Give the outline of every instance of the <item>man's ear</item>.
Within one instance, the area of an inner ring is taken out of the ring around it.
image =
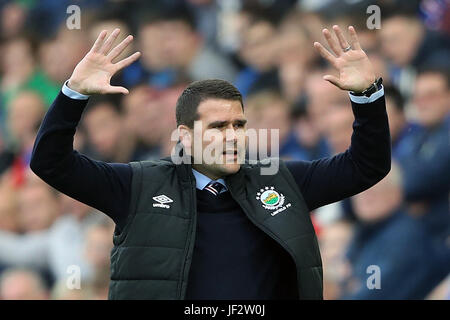
[[[190,150],[192,146],[192,134],[190,128],[185,125],[179,125],[177,129],[178,129],[179,137],[180,142],[182,143],[185,149],[186,150]]]

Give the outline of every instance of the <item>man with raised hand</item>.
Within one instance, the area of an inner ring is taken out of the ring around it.
[[[356,194],[379,182],[390,171],[390,138],[383,89],[366,54],[361,49],[354,28],[349,26],[350,44],[338,26],[333,26],[338,42],[326,28],[323,33],[332,51],[328,51],[319,43],[314,43],[316,50],[339,72],[339,76],[326,75],[324,79],[344,90],[348,90],[354,115],[352,142],[348,150],[335,156],[314,161],[279,162],[279,169],[271,175],[261,175],[262,164],[241,163],[246,149],[238,145],[245,135],[246,122],[241,94],[234,86],[224,80],[205,80],[191,83],[179,97],[176,108],[178,137],[184,152],[194,156],[196,147],[203,151],[208,146],[205,140],[194,138],[194,125],[201,125],[201,138],[215,132],[214,149],[224,161],[211,163],[197,161],[177,163],[170,158],[125,164],[98,162],[78,153],[72,146],[75,130],[90,94],[128,93],[127,88],[110,86],[110,79],[118,71],[138,59],[140,52],[118,62],[113,61],[132,40],[131,35],[112,49],[119,30],[115,30],[107,37],[107,31],[101,32],[93,47],[78,65],[49,110],[40,128],[33,151],[31,167],[36,174],[60,191],[105,213],[116,223],[111,261],[110,299],[322,299],[322,263],[315,233],[308,211]]]

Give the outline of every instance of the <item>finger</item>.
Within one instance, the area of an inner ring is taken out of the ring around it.
[[[128,57],[120,61],[115,64],[116,68],[116,72],[117,71],[126,67],[131,64],[139,58],[141,54],[140,52],[135,52],[135,53]]]
[[[342,89],[342,86],[339,79],[336,77],[332,75],[326,75],[322,78],[325,80]]]
[[[106,94],[118,94],[116,93],[128,94],[129,92],[129,90],[124,87],[118,86],[110,86],[106,88],[105,91]]]
[[[97,52],[99,51],[104,39],[105,39],[106,35],[107,35],[107,31],[106,30],[102,30],[104,31],[101,31],[92,48],[91,49],[92,52]]]
[[[133,36],[130,35],[124,39],[120,44],[115,47],[109,52],[107,56],[112,60],[119,56],[129,44],[133,39]]]
[[[333,29],[337,37],[339,42],[342,49],[348,48],[349,46],[349,45],[342,32],[339,26],[335,25],[334,24]]]
[[[106,55],[111,48],[113,44],[120,32],[120,29],[116,28],[107,39],[104,43],[99,52]]]
[[[316,50],[320,53],[321,56],[333,65],[334,65],[335,59],[336,59],[322,44],[318,42],[314,42],[314,46]]]
[[[350,39],[352,47],[356,50],[360,50],[361,48],[356,32],[353,26],[349,26],[348,28],[350,35]]]
[[[324,29],[323,32],[324,36],[328,43],[331,49],[335,54],[336,56],[340,56],[342,52],[342,49],[341,49],[336,41],[332,36],[328,29]]]

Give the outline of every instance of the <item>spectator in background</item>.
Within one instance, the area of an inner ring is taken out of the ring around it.
[[[134,74],[133,78],[127,79],[126,85],[136,85],[142,82],[157,88],[165,88],[177,81],[176,77],[176,73],[171,67],[163,45],[165,36],[164,24],[152,16],[148,17],[144,16],[138,30],[137,47],[142,51],[142,60],[134,63],[142,67]]]
[[[46,107],[42,98],[39,94],[33,91],[22,91],[12,100],[7,117],[7,126],[11,141],[12,148],[24,166],[28,166],[34,141],[40,124],[46,111]]]
[[[327,127],[326,119],[328,111],[333,105],[341,105],[346,103],[347,96],[342,92],[326,81],[323,81],[323,73],[327,73],[329,71],[317,69],[309,74],[305,84],[305,93],[307,101],[307,109],[308,113],[318,129],[321,135],[325,136],[326,127]]]
[[[162,125],[163,111],[150,102],[158,95],[159,91],[153,90],[147,85],[143,84],[133,88],[128,95],[123,98],[123,105],[124,109],[125,123],[128,129],[137,139],[134,151],[134,160],[154,160],[159,159],[161,152],[160,144],[163,130]],[[153,124],[150,127],[149,123]]]
[[[125,111],[125,119],[128,129],[137,137],[137,143],[134,153],[133,160],[147,160],[158,159],[164,156],[169,156],[173,143],[171,143],[171,133],[176,128],[175,117],[175,112],[176,100],[178,96],[183,89],[181,86],[176,86],[162,90],[156,90],[146,85],[141,85],[136,87],[124,98],[123,103]]]
[[[450,70],[443,67],[428,67],[422,69],[417,76],[413,100],[419,126],[398,147],[398,159],[403,170],[404,180],[403,186],[406,200],[408,202],[410,211],[415,215],[420,217],[427,226],[432,237],[437,238],[440,245],[449,254],[450,250],[448,246],[450,234],[450,221],[448,207],[448,201],[450,186],[450,144],[449,140],[450,120]]]
[[[352,134],[352,126],[354,119],[351,109],[346,105],[334,105],[329,108],[324,120],[325,126],[325,136],[330,145],[333,154],[344,152],[350,146]]]
[[[42,97],[34,91],[20,91],[11,101],[10,106],[7,112],[6,123],[6,127],[8,135],[8,141],[5,141],[6,154],[11,153],[11,157],[10,162],[3,168],[8,171],[8,179],[10,179],[14,186],[19,186],[23,182],[26,169],[29,164],[32,148],[38,129],[46,110]]]
[[[303,160],[309,160],[309,161],[326,157],[330,155],[329,145],[322,135],[316,123],[312,118],[307,109],[307,100],[303,99],[294,104],[292,110],[292,114],[294,122],[293,129],[299,145],[299,149],[304,152]]]
[[[268,88],[274,88],[279,89],[278,73],[276,67],[277,42],[276,41],[277,31],[275,23],[271,18],[249,12],[242,11],[240,14],[246,16],[245,21],[247,21],[242,31],[240,42],[240,47],[238,53],[239,57],[245,65],[238,75],[234,83],[244,97],[256,91]]]
[[[46,286],[38,274],[30,270],[22,269],[10,269],[3,272],[0,276],[0,300],[47,300],[49,295]]]
[[[181,94],[185,88],[187,84],[181,84],[167,89],[160,95],[158,101],[161,110],[165,112],[161,112],[162,116],[161,123],[162,123],[161,144],[160,142],[162,156],[170,156],[173,149],[178,139],[173,139],[172,134],[176,128],[176,103],[178,98]]]
[[[70,265],[76,265],[80,267],[83,282],[92,279],[92,272],[83,252],[84,239],[89,226],[96,222],[99,216],[93,213],[93,209],[64,195],[59,195],[29,170],[26,175],[27,179],[19,193],[18,201],[19,209],[16,216],[18,220],[14,229],[0,229],[0,265],[7,266],[21,266],[31,268],[49,275],[49,284],[55,281],[65,281],[68,276],[67,269]],[[8,187],[4,183],[2,189]]]
[[[50,105],[51,102],[57,94],[59,89],[47,76],[36,63],[36,56],[37,52],[36,43],[28,38],[23,36],[11,39],[4,45],[3,52],[3,58],[1,59],[3,75],[0,84],[0,92],[4,104],[4,108],[8,109],[10,103],[15,96],[23,90],[32,90],[38,92],[42,97],[46,105]]]
[[[392,63],[390,73],[394,84],[397,85],[401,92],[409,98],[412,92],[414,71],[418,68],[431,63],[448,63],[448,58],[450,55],[450,39],[448,35],[426,30],[416,14],[395,11],[390,14],[386,10],[383,19],[383,26],[380,30],[381,48],[383,53],[388,60]]]
[[[83,118],[82,124],[86,129],[88,140],[93,147],[93,151],[97,154],[99,158],[105,161],[116,162],[127,162],[134,158],[133,152],[136,145],[136,139],[127,128],[122,115],[123,113],[120,101],[110,97],[92,97],[90,101]]]
[[[18,209],[16,213],[16,226],[15,230],[0,230],[0,265],[4,267],[22,267],[31,268],[42,276],[50,283],[53,277],[48,277],[49,273],[48,260],[48,254],[45,248],[48,244],[48,229],[59,214],[56,194],[52,191],[48,185],[43,184],[35,175],[31,182],[28,180],[17,192],[17,197]],[[7,186],[8,182],[4,180]]]
[[[323,265],[324,299],[327,300],[335,300],[341,298],[341,283],[349,274],[350,270],[348,262],[345,257],[346,249],[351,239],[353,232],[353,224],[349,221],[345,219],[336,219],[321,225],[319,236],[319,244],[321,252]]]
[[[187,5],[189,10],[191,11],[195,18],[197,29],[201,34],[208,46],[217,47],[217,17],[219,13],[219,8],[221,4],[214,0],[187,0]]]
[[[19,232],[19,224],[17,220],[18,204],[17,194],[13,188],[4,180],[3,182],[0,182],[0,230],[11,232]]]
[[[150,85],[160,88],[166,88],[186,79],[194,80],[202,80],[210,78],[218,78],[230,81],[234,80],[236,73],[234,66],[222,55],[207,46],[199,33],[195,30],[195,21],[189,12],[180,7],[161,11],[150,15],[143,16],[138,39],[144,57],[143,66],[147,69],[143,71],[143,80]]]
[[[92,225],[87,229],[85,238],[84,249],[84,253],[87,261],[93,271],[93,277],[91,281],[94,297],[96,299],[107,300],[108,295],[110,272],[110,253],[113,247],[112,239],[114,231],[114,223],[108,217],[104,217],[96,223]]]
[[[273,150],[279,151],[279,157],[286,159],[296,159],[294,160],[304,159],[306,155],[301,150],[296,137],[293,131],[290,116],[290,108],[288,102],[276,91],[267,90],[258,92],[249,96],[246,101],[246,114],[248,122],[248,128],[257,129],[267,129],[267,150],[263,150],[259,155],[270,155]],[[278,138],[273,134],[272,130],[278,130]],[[271,145],[275,141],[280,145]]]
[[[403,97],[400,92],[395,86],[389,85],[385,85],[386,107],[387,111],[391,137],[391,141],[392,155],[394,159],[397,159],[398,147],[401,143],[408,135],[412,134],[412,132],[417,126],[409,121],[405,113],[405,102]]]
[[[22,33],[24,28],[27,15],[27,9],[23,5],[16,2],[11,1],[5,4],[2,8],[1,5],[4,3],[0,3],[1,10],[0,28],[3,38],[8,39],[12,38],[17,37]]]
[[[62,24],[57,31],[56,35],[51,38],[47,38],[41,42],[38,51],[38,61],[42,72],[51,84],[53,90],[47,94],[49,97],[45,100],[48,107],[51,103],[48,99],[57,95],[61,85],[69,78],[73,69],[88,50],[85,44],[87,35],[83,30],[71,30],[67,29],[66,25]]]
[[[195,30],[195,23],[192,16],[188,16],[187,11],[182,9],[173,11],[167,14],[163,27],[165,35],[164,41],[160,45],[164,46],[166,56],[167,54],[170,63],[177,71],[182,72],[192,81],[216,78],[229,81],[233,81],[236,75],[236,71],[233,65],[224,57],[207,46],[199,33]]]
[[[2,98],[4,104],[2,107],[4,108],[8,106],[11,99],[18,90],[27,83],[32,76],[35,66],[32,46],[29,40],[23,37],[16,37],[6,42],[3,46],[1,65],[2,75],[0,86]]]
[[[278,74],[282,93],[290,103],[294,103],[300,100],[301,94],[304,93],[304,87],[307,75],[317,66],[319,61],[318,57],[314,52],[313,48],[310,44],[313,42],[309,32],[303,24],[304,22],[300,19],[304,16],[297,11],[294,11],[285,17],[281,23],[278,32],[279,45],[277,52]]]
[[[18,216],[19,228],[22,233],[29,233],[47,230],[59,216],[60,212],[58,193],[39,179],[29,171],[28,172],[29,176],[25,184],[19,189],[19,211]]]
[[[446,274],[443,270],[449,270],[450,266],[449,261],[442,261],[437,254],[428,233],[420,221],[410,216],[403,208],[402,193],[402,183],[398,167],[393,163],[390,173],[378,184],[352,198],[354,209],[359,221],[356,227],[354,235],[349,245],[347,254],[351,268],[350,276],[344,281],[342,298],[347,299],[423,299],[441,281],[445,278]],[[370,289],[366,283],[373,272],[368,270],[369,265],[379,267],[380,287]]]
[[[337,154],[342,152],[346,152],[350,145],[352,137],[352,130],[354,118],[352,111],[347,105],[338,103],[336,103],[329,106],[326,113],[321,120],[323,124],[323,132],[330,148],[331,154]],[[345,218],[345,219],[354,220],[354,213],[349,198],[346,198],[339,202],[336,202],[320,208],[315,211],[315,216],[319,224],[328,224],[333,221]]]

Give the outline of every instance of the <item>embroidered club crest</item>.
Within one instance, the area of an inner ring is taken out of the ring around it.
[[[284,195],[276,191],[275,191],[273,186],[269,187],[266,186],[264,189],[260,189],[260,190],[257,194],[256,199],[261,201],[264,208],[270,210],[275,210],[284,205],[285,199]]]

